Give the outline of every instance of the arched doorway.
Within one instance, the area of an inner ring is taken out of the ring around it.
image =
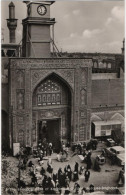
[[[60,77],[57,75],[53,73],[40,82],[35,89],[33,93],[32,106],[33,104],[33,113],[34,133],[34,139],[36,136],[36,143],[41,142],[43,143],[46,139],[46,142],[52,142],[57,151],[60,147],[61,141],[65,141],[66,142],[71,140],[71,105],[72,103],[71,90],[67,83]]]
[[[2,110],[2,151],[6,151],[6,153],[9,149],[9,120],[8,113],[6,111]]]

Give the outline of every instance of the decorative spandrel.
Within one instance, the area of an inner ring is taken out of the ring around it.
[[[17,89],[17,109],[20,110],[24,109],[24,90],[19,89],[18,91]]]
[[[33,70],[31,71],[32,79],[31,83],[32,89],[34,88],[37,83],[38,83],[43,79],[47,77],[52,74],[55,74],[59,76],[63,79],[70,85],[73,90],[74,88],[74,70],[72,69],[67,70],[61,69],[53,69],[53,72],[52,69],[47,69],[49,70]]]
[[[79,136],[79,140],[82,141],[86,140],[86,126],[82,124],[80,126]]]
[[[25,79],[24,70],[20,70],[16,71],[16,84],[18,89],[24,88],[25,86]]]
[[[81,104],[82,106],[87,104],[87,96],[86,89],[82,89],[81,92],[80,100],[81,98]]]
[[[82,85],[87,85],[88,71],[88,69],[87,68],[83,68],[82,70],[81,68],[81,81]]]

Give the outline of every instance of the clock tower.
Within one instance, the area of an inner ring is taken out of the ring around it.
[[[27,17],[22,21],[23,27],[23,32],[22,51],[22,56],[24,57],[41,58],[45,58],[50,57],[51,51],[50,45],[51,43],[51,25],[54,25],[55,23],[55,18],[50,18],[50,5],[51,5],[55,2],[53,1],[25,1],[25,2],[27,6]]]

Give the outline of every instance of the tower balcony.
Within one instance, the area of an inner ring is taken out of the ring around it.
[[[52,24],[56,23],[55,18],[47,18],[33,17],[28,17],[23,20],[22,21],[23,24],[25,24],[29,23],[30,25],[30,23],[35,24],[45,24],[54,25]]]

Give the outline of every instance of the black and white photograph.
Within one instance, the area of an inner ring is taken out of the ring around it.
[[[4,195],[20,195],[35,194],[41,195],[48,194],[70,195],[77,194],[81,195],[88,194],[94,195],[117,194],[125,195],[125,106],[124,102],[125,76],[124,72],[125,60],[125,2],[117,0],[81,1],[74,0],[40,1],[2,0],[1,3],[1,194]]]

